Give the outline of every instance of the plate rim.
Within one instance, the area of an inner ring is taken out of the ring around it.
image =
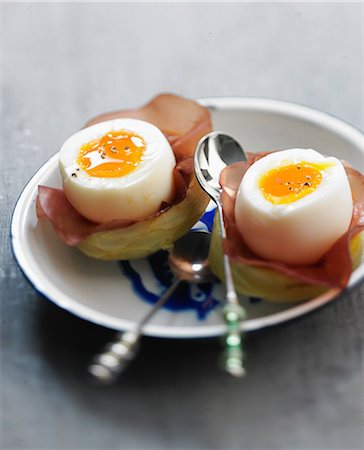
[[[325,111],[305,104],[287,101],[274,98],[249,96],[213,96],[209,97],[198,98],[197,101],[204,106],[211,108],[212,110],[227,106],[231,109],[242,109],[242,107],[249,108],[263,108],[268,109],[273,112],[277,112],[277,108],[281,112],[293,112],[303,117],[309,122],[314,122],[313,117],[327,122],[333,130],[339,128],[347,135],[353,135],[355,142],[363,141],[361,145],[364,145],[364,131],[358,127],[343,119]]]
[[[60,292],[60,298],[54,297],[42,287],[36,277],[32,276],[33,272],[24,255],[19,240],[19,235],[21,228],[21,221],[26,219],[21,217],[21,208],[22,202],[26,203],[26,195],[34,195],[34,180],[47,173],[54,165],[58,157],[58,152],[53,155],[33,174],[20,193],[13,209],[11,217],[10,234],[11,246],[14,257],[24,276],[36,291],[45,298],[58,306],[82,319],[107,328],[118,330],[132,329],[135,322],[116,318],[80,304],[76,301],[71,302]],[[301,116],[310,122],[317,123],[321,126],[323,121],[330,128],[335,130],[336,134],[344,135],[358,147],[364,139],[364,133],[358,128],[328,113],[301,104],[268,98],[252,97],[211,97],[201,98],[196,101],[212,110],[221,109],[261,109],[267,111],[287,113],[296,117]],[[296,304],[285,310],[267,315],[262,318],[255,318],[245,321],[242,326],[242,331],[247,332],[255,331],[287,322],[296,319],[322,307],[348,293],[364,279],[364,262],[360,271],[356,268],[350,279],[350,285],[342,291],[335,289],[331,289],[309,301]],[[143,331],[143,335],[166,338],[207,338],[221,335],[226,331],[223,323],[215,325],[202,325],[198,327],[179,327],[156,325],[150,322]]]

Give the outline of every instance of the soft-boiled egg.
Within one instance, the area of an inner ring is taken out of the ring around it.
[[[163,202],[168,202],[172,199],[174,192],[173,170],[176,162],[172,148],[161,131],[150,123],[135,119],[125,118],[102,122],[79,131],[65,142],[59,153],[59,166],[65,195],[74,208],[87,219],[97,223],[102,223],[114,220],[138,220],[149,216],[157,212]]]
[[[313,149],[290,149],[272,153],[260,159],[250,166],[243,178],[239,188],[235,204],[235,218],[236,224],[248,247],[258,255],[268,260],[273,260],[292,265],[303,265],[315,263],[326,253],[339,237],[347,231],[351,221],[353,206],[351,190],[345,170],[341,162],[333,157],[325,157]]]

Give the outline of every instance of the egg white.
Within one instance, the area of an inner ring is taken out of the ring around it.
[[[163,201],[168,202],[173,197],[174,191],[173,170],[176,164],[175,156],[171,147],[164,135],[158,128],[151,124],[137,119],[116,119],[103,122],[84,129],[70,137],[61,148],[59,155],[59,167],[65,195],[74,208],[87,219],[97,223],[102,223],[114,220],[137,220],[148,216],[156,212]],[[140,163],[135,170],[124,176],[113,178],[91,176],[79,167],[77,160],[80,149],[83,145],[106,134],[108,131],[128,130],[142,137],[146,146]]]
[[[353,204],[350,186],[345,170],[341,162],[333,157],[326,158],[315,150],[309,149],[290,149],[269,154],[256,162],[249,168],[244,176],[239,188],[235,205],[235,219],[238,228],[248,246],[258,255],[266,259],[282,262],[291,265],[303,265],[315,263],[326,253],[339,237],[347,231],[352,217]],[[259,186],[260,181],[263,175],[274,168],[292,164],[298,164],[303,162],[325,164],[325,168],[321,170],[322,178],[321,182],[313,192],[288,204],[274,204],[265,198]]]

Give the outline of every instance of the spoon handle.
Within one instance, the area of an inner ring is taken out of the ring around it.
[[[229,257],[224,253],[223,259],[225,276],[226,292],[226,303],[223,309],[223,314],[225,322],[227,326],[227,334],[225,338],[225,349],[226,353],[225,362],[225,370],[234,376],[241,377],[245,375],[245,371],[243,365],[243,355],[241,329],[241,323],[245,316],[245,312],[239,301],[235,288]],[[220,200],[217,203],[218,212],[220,223],[221,234],[222,242],[226,237],[226,231],[224,221],[222,206]]]
[[[94,357],[88,367],[88,371],[91,376],[98,381],[104,384],[111,384],[116,381],[119,376],[126,368],[131,361],[136,357],[138,349],[138,345],[141,338],[143,329],[145,325],[154,315],[167,301],[180,283],[181,279],[176,279],[176,281],[169,287],[148,312],[138,323],[133,330],[117,333],[116,338],[114,341],[106,345],[103,351]]]

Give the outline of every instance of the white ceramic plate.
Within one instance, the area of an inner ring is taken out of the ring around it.
[[[150,303],[164,290],[163,277],[168,277],[160,261],[139,260],[131,264],[93,260],[85,256],[76,249],[63,245],[47,222],[38,222],[35,213],[35,202],[38,184],[56,187],[61,187],[57,163],[58,156],[54,155],[31,179],[20,196],[14,211],[11,230],[14,254],[25,275],[37,290],[47,298],[66,310],[82,318],[107,327],[120,330],[130,329],[150,308]],[[237,137],[246,150],[254,152],[299,147],[312,147],[323,153],[348,160],[357,170],[364,171],[364,134],[340,120],[321,112],[302,106],[273,100],[249,98],[210,98],[199,101],[211,109],[214,129],[230,133]],[[145,328],[145,335],[176,338],[210,337],[222,334],[225,328],[221,318],[219,303],[223,298],[224,290],[220,284],[210,289],[192,287],[189,293],[189,309],[179,310],[162,309]],[[244,324],[244,331],[250,331],[281,323],[314,310],[332,300],[338,292],[334,290],[299,305],[278,305],[246,298],[242,299],[247,311],[247,319]],[[364,278],[364,263],[351,276],[349,288]],[[160,271],[161,279],[156,278],[154,271]],[[206,227],[202,222],[197,227]]]

